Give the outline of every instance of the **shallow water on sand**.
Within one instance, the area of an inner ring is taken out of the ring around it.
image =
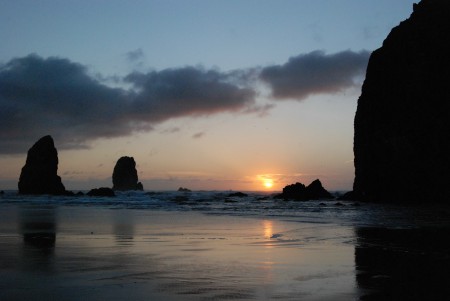
[[[0,200],[0,300],[242,300],[390,300],[436,298],[445,297],[449,293],[447,272],[450,267],[450,245],[447,241],[450,227],[450,212],[447,207],[401,207],[346,203],[333,201],[295,202],[276,201],[256,194],[243,199],[227,198],[220,194],[168,194],[147,201],[148,195],[121,195],[118,199],[60,198],[55,197],[25,198],[10,194]]]

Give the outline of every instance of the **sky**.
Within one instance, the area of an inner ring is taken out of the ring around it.
[[[327,190],[351,190],[354,176],[353,155],[353,121],[370,52],[380,47],[391,29],[410,16],[414,0],[226,0],[150,0],[144,1],[90,0],[42,1],[0,0],[0,162],[0,189],[16,189],[21,169],[25,163],[27,150],[42,136],[52,135],[59,155],[58,173],[69,191],[105,186],[111,187],[113,166],[121,156],[132,156],[136,160],[139,179],[147,190],[175,190],[182,186],[194,190],[279,191],[286,185],[298,182],[308,184],[318,178]]]

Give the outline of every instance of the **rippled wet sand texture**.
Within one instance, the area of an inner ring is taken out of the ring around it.
[[[354,231],[350,228],[327,223],[302,223],[277,219],[207,215],[193,212],[158,212],[139,210],[45,206],[11,206],[2,207],[1,237],[0,296],[2,300],[187,300],[267,300],[271,299],[292,300],[348,300],[357,297],[354,260]]]
[[[164,199],[159,201],[163,209],[149,209],[146,203],[143,208],[128,208],[127,196],[113,202],[99,200],[93,203],[75,199],[21,198],[13,196],[0,201],[0,300],[446,300],[450,294],[450,240],[450,206],[421,206],[405,207],[370,204],[337,203],[333,201],[317,202],[283,202],[252,198],[231,202],[207,197],[207,206],[198,200],[188,204],[168,203]]]

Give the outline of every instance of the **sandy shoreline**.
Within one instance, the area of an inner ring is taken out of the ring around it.
[[[387,227],[376,226],[386,222],[386,216],[372,217],[372,226],[352,224],[344,217],[341,223],[329,217],[346,213],[340,209],[329,209],[327,218],[319,219],[313,215],[283,216],[243,216],[194,212],[135,209],[115,209],[98,206],[40,204],[28,203],[0,203],[0,300],[268,300],[422,300],[430,297],[439,299],[449,294],[447,271],[450,267],[450,244],[446,239],[449,233],[447,209],[429,211],[440,212],[440,216],[432,215],[418,227]],[[359,220],[367,216],[364,208],[356,212]]]
[[[357,296],[354,274],[353,243],[354,237],[351,228],[337,228],[332,225],[309,225],[265,219],[207,215],[193,212],[161,212],[137,210],[115,210],[98,208],[64,207],[8,206],[1,211],[3,216],[0,250],[2,261],[0,272],[2,280],[1,300],[96,300],[100,299],[119,300],[127,299],[138,300],[241,300],[296,299],[300,296],[305,300],[343,299],[348,300]],[[25,235],[40,234],[55,233],[55,241],[48,243],[24,239]]]

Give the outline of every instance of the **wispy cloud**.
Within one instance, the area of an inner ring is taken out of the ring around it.
[[[192,136],[193,139],[198,139],[202,138],[205,134],[204,132],[199,132],[197,133],[196,133],[193,135]]]
[[[126,53],[126,58],[127,56],[128,61],[133,62],[141,61],[145,56],[143,50],[140,48],[138,48],[138,49],[130,51]]]

